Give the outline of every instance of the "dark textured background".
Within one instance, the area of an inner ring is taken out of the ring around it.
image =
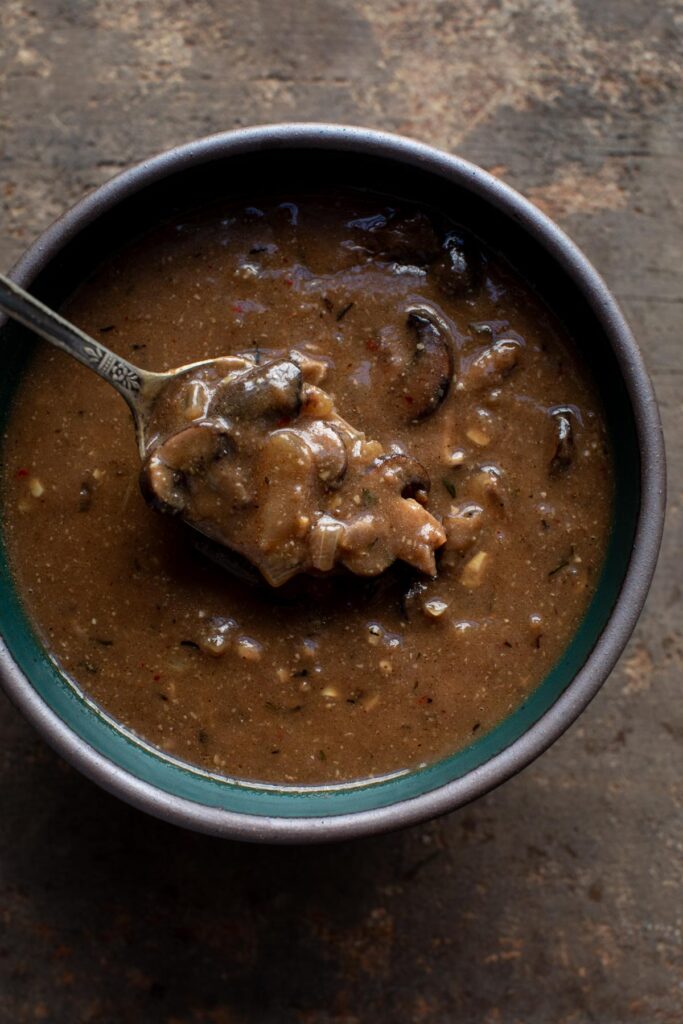
[[[604,274],[637,332],[658,392],[668,438],[670,493],[668,528],[657,579],[636,636],[601,694],[570,733],[522,775],[461,813],[401,834],[322,849],[250,848],[192,835],[147,818],[102,793],[55,757],[2,699],[0,707],[0,1020],[180,1024],[403,1024],[651,1024],[683,1021],[681,768],[683,743],[681,606],[682,386],[681,292],[682,226],[681,4],[673,0],[408,0],[231,1],[4,0],[0,6],[0,267],[7,268],[31,239],[67,206],[120,168],[168,146],[233,126],[289,119],[353,122],[403,132],[471,158],[518,188],[566,227]]]

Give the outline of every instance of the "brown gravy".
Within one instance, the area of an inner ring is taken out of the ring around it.
[[[228,775],[279,782],[335,782],[398,770],[439,759],[491,728],[520,703],[559,659],[587,607],[599,575],[611,522],[612,480],[605,428],[595,392],[560,324],[509,265],[449,225],[379,196],[344,192],[252,206],[226,204],[163,226],[103,265],[66,306],[65,314],[143,368],[159,370],[202,359],[248,352],[257,362],[295,350],[326,365],[325,387],[341,417],[389,451],[417,458],[432,482],[427,507],[447,539],[438,549],[436,578],[399,563],[367,580],[348,573],[322,580],[300,577],[277,589],[246,587],[196,554],[182,525],[147,508],[138,488],[140,464],[129,413],[114,391],[65,355],[41,344],[19,389],[5,442],[5,527],[11,562],[28,613],[56,661],[89,695],[132,730],[173,755]],[[405,309],[425,302],[450,324],[452,376],[442,396],[416,364],[414,332]]]

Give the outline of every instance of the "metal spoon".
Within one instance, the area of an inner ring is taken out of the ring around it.
[[[140,455],[143,459],[147,452],[146,430],[152,406],[163,389],[176,378],[197,367],[209,365],[219,360],[204,360],[188,364],[162,373],[143,370],[116,354],[41,302],[5,276],[0,273],[0,310],[72,356],[102,377],[124,398],[132,413]],[[202,534],[200,528],[188,522],[195,532],[194,547],[203,555],[244,582],[252,584],[263,584],[263,577],[245,558]]]
[[[127,402],[133,417],[140,454],[144,458],[147,448],[146,428],[152,406],[162,390],[174,379],[197,367],[208,365],[218,360],[204,360],[188,364],[162,373],[143,370],[116,354],[41,302],[5,276],[0,273],[0,309],[51,343],[68,353],[108,382]]]

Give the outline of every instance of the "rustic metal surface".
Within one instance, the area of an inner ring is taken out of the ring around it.
[[[7,0],[0,8],[0,264],[4,270],[51,217],[120,167],[170,145],[235,125],[287,119],[338,120],[401,131],[472,158],[523,191],[566,227],[602,271],[635,328],[658,390],[669,445],[670,509],[661,567],[636,637],[602,693],[567,736],[524,774],[461,813],[402,834],[327,848],[298,850],[244,847],[185,833],[147,818],[106,796],[58,760],[3,700],[0,712],[0,1021],[350,1024],[408,1022],[431,1024],[678,1024],[683,1018],[682,864],[683,660],[681,583],[683,456],[681,305],[682,222],[681,5],[677,0],[518,0],[392,3],[352,0],[141,2],[114,0],[82,2]]]

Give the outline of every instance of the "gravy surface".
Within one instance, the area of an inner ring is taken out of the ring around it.
[[[326,366],[324,387],[342,418],[390,452],[416,457],[432,481],[427,506],[445,536],[433,578],[399,562],[377,577],[296,578],[277,589],[245,586],[197,554],[183,525],[148,508],[139,490],[140,463],[129,413],[113,390],[66,355],[40,343],[18,391],[5,440],[5,529],[12,568],[25,606],[46,646],[63,669],[114,717],[162,750],[220,773],[283,783],[335,782],[400,770],[446,756],[491,728],[526,698],[560,657],[587,607],[599,575],[609,534],[612,496],[610,457],[599,402],[564,329],[510,266],[449,223],[375,194],[336,192],[247,206],[229,202],[165,225],[107,261],[65,306],[65,315],[143,368],[161,370],[203,359],[246,353],[255,363],[296,351]],[[427,304],[450,327],[448,387],[421,360],[406,309]],[[371,507],[372,489],[357,496]]]

